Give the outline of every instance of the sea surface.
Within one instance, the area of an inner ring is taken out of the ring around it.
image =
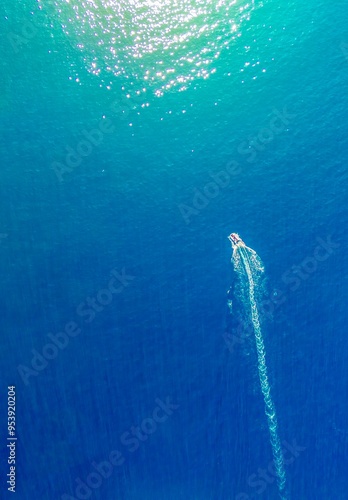
[[[1,6],[0,27],[1,210],[0,219],[1,305],[0,395],[1,497],[22,500],[271,500],[279,498],[266,415],[260,386],[254,334],[241,319],[241,302],[234,295],[235,278],[228,235],[234,231],[259,255],[265,268],[265,284],[258,294],[270,387],[277,415],[279,436],[284,452],[288,500],[346,500],[348,496],[347,458],[348,454],[347,230],[348,76],[348,12],[346,2],[187,0],[65,0],[6,2]],[[8,387],[15,386],[15,435],[8,434]],[[10,446],[13,441],[15,495],[8,490]]]

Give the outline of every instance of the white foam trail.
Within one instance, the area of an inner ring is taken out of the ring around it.
[[[255,251],[243,245],[239,245],[234,248],[232,259],[234,266],[242,281],[242,285],[245,285],[245,274],[248,281],[247,296],[251,311],[251,318],[254,330],[257,350],[258,366],[259,378],[265,406],[270,437],[270,441],[272,449],[275,469],[277,475],[279,492],[280,496],[282,500],[287,500],[288,497],[285,492],[286,480],[286,476],[281,445],[278,433],[278,425],[275,407],[271,396],[270,385],[268,380],[265,348],[261,328],[257,303],[255,296],[255,287],[258,281],[258,277],[264,270],[262,263]]]

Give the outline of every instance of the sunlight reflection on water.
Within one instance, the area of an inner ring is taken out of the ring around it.
[[[169,89],[176,87],[180,90],[185,90],[190,82],[200,78],[207,78],[215,71],[214,62],[219,56],[222,50],[241,35],[241,27],[244,22],[249,21],[251,13],[255,7],[253,1],[237,4],[236,0],[130,0],[125,1],[113,0],[65,0],[55,3],[61,26],[73,45],[81,51],[88,71],[99,77],[103,85],[111,88],[115,77],[122,75],[128,79],[136,80],[143,87],[151,88],[154,93],[159,96]]]

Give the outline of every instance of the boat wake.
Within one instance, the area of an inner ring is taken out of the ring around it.
[[[261,260],[255,251],[245,245],[245,244],[238,234],[232,233],[229,237],[233,251],[231,260],[239,279],[239,285],[243,303],[245,307],[245,314],[250,317],[255,337],[258,363],[258,371],[261,389],[264,401],[270,438],[270,442],[272,449],[275,471],[277,476],[280,499],[285,500],[289,499],[286,493],[286,474],[284,466],[283,456],[278,431],[278,425],[276,411],[271,394],[267,371],[266,354],[262,333],[257,302],[257,295],[259,284],[261,287],[261,279],[264,272],[264,267]]]

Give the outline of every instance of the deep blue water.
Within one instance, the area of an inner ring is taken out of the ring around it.
[[[108,31],[98,28],[83,47],[76,46],[85,34],[76,21],[53,2],[46,5],[28,0],[18,6],[6,1],[1,18],[2,79],[0,95],[2,180],[0,235],[1,273],[1,494],[7,499],[7,386],[16,385],[16,499],[234,500],[279,498],[274,475],[261,472],[271,464],[272,453],[257,372],[253,335],[240,339],[226,304],[227,292],[234,280],[228,234],[235,231],[259,254],[266,268],[265,308],[273,306],[263,325],[272,394],[277,409],[280,439],[286,446],[288,497],[296,500],[347,499],[348,410],[347,277],[348,30],[346,5],[308,2],[243,4],[251,16],[237,23],[237,38],[222,46],[232,6],[225,3],[184,26],[208,26],[207,31],[171,53],[146,54],[152,36],[148,2],[136,3],[111,5],[98,1],[101,22],[112,12],[118,22],[138,22],[134,12],[145,13],[143,68],[131,52],[129,40],[121,30],[117,54],[111,56],[101,42]],[[162,77],[157,75],[162,55],[165,69],[174,68],[180,80],[162,91]],[[212,53],[207,78],[197,72],[208,46]],[[174,3],[164,2],[163,26],[171,20]],[[200,1],[180,2],[189,12]],[[83,156],[66,158],[68,153],[79,148]],[[53,337],[65,347],[48,347]],[[95,470],[104,461],[103,478]],[[144,78],[146,67],[154,77]],[[101,73],[91,69],[94,60]]]

